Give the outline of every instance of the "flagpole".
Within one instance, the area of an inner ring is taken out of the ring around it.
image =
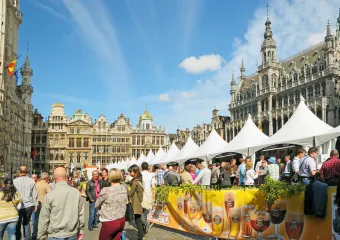
[[[15,59],[18,60],[20,58],[22,54],[21,54]],[[8,64],[4,70],[6,70],[8,68],[9,64]],[[11,60],[10,64],[12,62]],[[23,66],[23,65],[22,64],[22,66]]]

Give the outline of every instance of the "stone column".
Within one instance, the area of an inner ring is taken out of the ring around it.
[[[281,129],[283,127],[284,123],[284,115],[281,115]]]
[[[278,126],[279,122],[277,118],[276,119],[276,133],[279,129]]]
[[[269,136],[272,136],[273,134],[273,128],[272,113],[272,95],[269,95],[268,102],[268,112],[269,112],[268,116],[269,120],[268,118],[269,122]]]

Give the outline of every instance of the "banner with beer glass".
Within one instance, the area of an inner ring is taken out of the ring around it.
[[[255,197],[257,189],[227,190],[205,190],[202,192],[185,193],[180,191],[178,193],[170,192],[168,203],[155,203],[148,217],[149,221],[157,224],[200,235],[217,237],[225,239],[288,239],[292,240],[317,239],[330,239],[335,240],[340,239],[340,235],[332,229],[332,223],[335,216],[333,208],[334,205],[333,196],[336,191],[336,187],[329,187],[328,192],[327,215],[325,219],[304,215],[304,194],[288,199],[280,199],[272,205],[268,207],[264,201]]]

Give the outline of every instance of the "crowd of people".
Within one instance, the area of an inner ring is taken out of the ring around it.
[[[69,240],[82,239],[85,226],[84,207],[84,200],[89,201],[89,209],[88,230],[93,231],[101,221],[99,240],[115,239],[113,240],[125,239],[124,230],[127,214],[130,205],[138,233],[138,240],[142,240],[149,230],[149,225],[147,218],[154,201],[153,191],[157,186],[166,185],[177,186],[181,184],[200,184],[204,186],[214,186],[227,187],[235,185],[254,185],[264,183],[266,175],[275,180],[291,181],[295,179],[307,185],[316,178],[322,181],[331,182],[337,182],[340,175],[340,165],[339,154],[337,150],[332,150],[329,157],[318,170],[315,159],[318,154],[318,148],[312,147],[307,152],[301,148],[291,161],[291,155],[285,155],[283,163],[280,157],[271,157],[267,159],[261,154],[254,168],[253,162],[249,157],[237,159],[233,158],[228,161],[224,161],[209,165],[203,160],[189,160],[184,163],[184,168],[175,162],[171,162],[166,165],[156,165],[151,167],[144,161],[141,166],[133,165],[129,167],[127,172],[119,169],[100,169],[93,171],[90,181],[85,175],[69,177],[64,167],[59,167],[54,170],[52,178],[46,172],[40,173],[40,179],[35,173],[29,178],[26,166],[20,166],[16,178],[3,180],[0,193],[0,240],[2,240],[6,229],[9,240],[21,239],[22,232],[25,239],[43,239],[47,237],[51,240],[60,239]],[[31,217],[33,225],[31,234]]]

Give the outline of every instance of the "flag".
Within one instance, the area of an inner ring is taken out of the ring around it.
[[[33,159],[36,159],[37,153],[35,148],[34,148],[32,153]]]
[[[7,67],[9,76],[12,76],[14,72],[15,67],[17,60],[18,59],[15,59],[12,61],[11,62]]]

